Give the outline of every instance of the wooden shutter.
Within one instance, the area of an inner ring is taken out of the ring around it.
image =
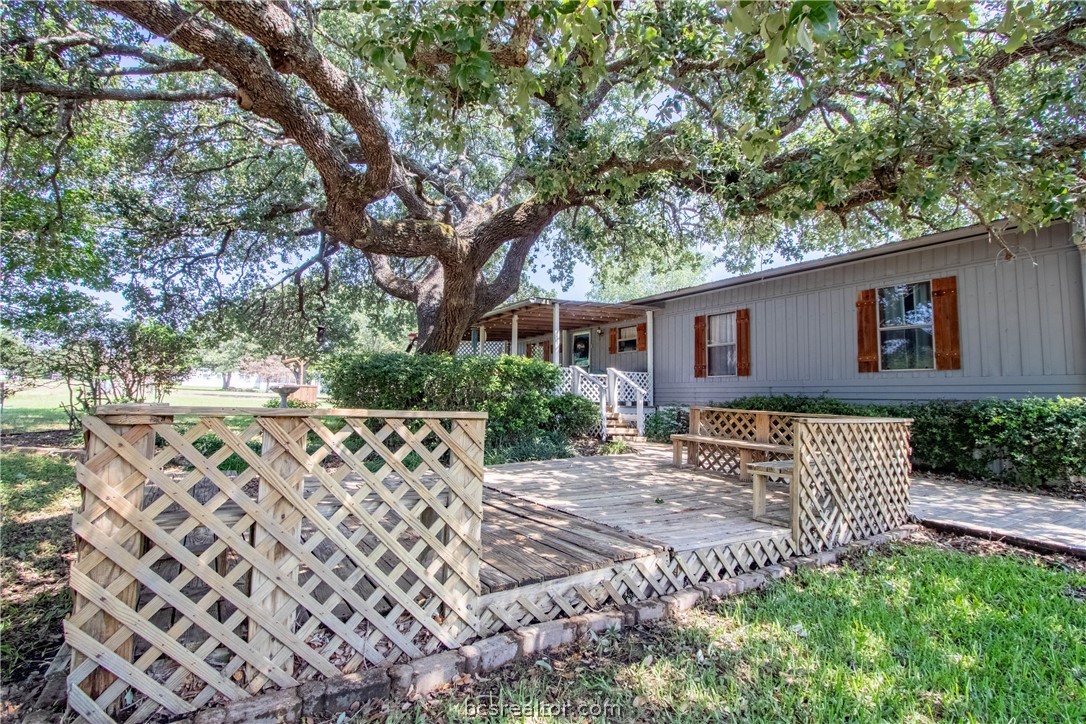
[[[617,354],[618,350],[618,328],[609,328],[609,354]]]
[[[858,371],[862,373],[877,372],[879,368],[878,356],[879,352],[878,321],[875,288],[859,291],[856,304],[857,314],[857,333]]]
[[[737,376],[751,376],[750,326],[750,310],[745,308],[736,310]]]
[[[707,319],[705,315],[699,315],[694,318],[694,378],[701,378],[707,377],[707,340],[706,336],[707,326]]]
[[[552,345],[551,341],[547,340],[542,342],[543,353],[543,357],[544,361],[551,361],[552,357]]]
[[[637,336],[636,349],[639,352],[647,351],[647,323],[641,323],[637,325],[636,332]]]
[[[936,370],[956,370],[961,368],[960,340],[956,276],[951,276],[931,280],[932,289],[934,322],[934,335]]]
[[[533,358],[535,347],[536,345],[533,343],[526,343],[526,351],[525,356],[528,358]]]

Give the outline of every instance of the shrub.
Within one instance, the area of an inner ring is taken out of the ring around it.
[[[318,407],[318,403],[312,403],[288,398],[287,403],[287,407],[293,409],[313,409]],[[280,404],[280,399],[270,399],[261,405],[265,408],[279,408]]]
[[[487,450],[484,459],[485,465],[491,465],[539,460],[562,459],[576,456],[576,452],[571,445],[568,439],[560,433],[552,431],[541,433],[535,436],[525,438],[505,446]]]
[[[588,436],[600,422],[600,410],[598,404],[578,395],[567,393],[550,399],[548,403],[549,417],[547,424],[547,429],[557,432],[568,438]]]
[[[400,353],[339,354],[322,363],[322,379],[326,384],[329,396],[338,406],[374,409],[420,409],[440,411],[474,410],[488,412],[488,446],[500,447],[535,438],[555,420],[549,405],[561,373],[556,366],[542,361],[512,356],[498,357],[435,355],[409,355]]]
[[[957,401],[940,400],[918,403],[888,404],[860,404],[827,398],[780,395],[743,397],[718,406],[800,413],[908,417],[913,419],[911,434],[914,464],[919,467],[971,477],[1009,481],[1029,486],[1057,485],[1071,478],[1086,475],[1086,398],[1028,398],[1009,400]]]
[[[649,441],[668,443],[672,434],[683,433],[687,432],[689,428],[689,413],[686,408],[676,407],[660,408],[645,417],[645,436]]]

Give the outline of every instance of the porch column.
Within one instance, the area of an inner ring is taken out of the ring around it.
[[[512,317],[511,328],[511,340],[509,354],[514,355],[519,355],[518,346],[518,315],[514,314]]]
[[[479,341],[480,347],[485,355],[485,343],[487,338],[486,335],[486,327],[481,325],[479,329]]]
[[[552,362],[556,365],[560,365],[560,347],[561,343],[560,332],[560,314],[559,305],[556,301],[553,306],[552,317]]]
[[[655,407],[654,397],[655,393],[654,374],[654,336],[653,332],[654,326],[654,313],[650,309],[646,314],[647,357],[647,370],[649,393],[649,404]]]

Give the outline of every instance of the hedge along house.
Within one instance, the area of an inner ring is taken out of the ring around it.
[[[631,404],[629,389],[615,371],[632,378],[646,390],[646,404],[659,406],[701,404],[755,394],[823,395],[858,401],[884,401],[1000,397],[1086,395],[1086,246],[1081,225],[1059,223],[1028,233],[1009,227],[995,240],[982,225],[966,227],[615,304],[532,299],[495,310],[473,332],[477,349],[543,357],[567,368],[566,380],[581,376],[572,366],[605,380],[619,378],[619,405]],[[495,339],[502,349],[485,349]]]

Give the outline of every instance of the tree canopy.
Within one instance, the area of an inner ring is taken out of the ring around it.
[[[813,248],[833,250],[913,231],[1011,217],[1028,226],[1067,216],[1082,204],[1086,144],[1084,72],[1086,6],[1073,2],[932,2],[810,0],[765,2],[570,0],[563,2],[299,2],[250,0],[41,2],[12,2],[3,20],[4,154],[4,277],[19,276],[29,299],[56,289],[41,281],[64,277],[95,288],[121,279],[130,302],[161,315],[198,316],[223,300],[252,299],[283,281],[314,290],[297,298],[301,307],[318,302],[333,279],[373,298],[373,290],[414,306],[423,351],[454,349],[472,322],[517,292],[526,264],[544,248],[562,276],[580,259],[606,271],[694,266],[705,249],[737,269],[770,250],[790,258]]]

